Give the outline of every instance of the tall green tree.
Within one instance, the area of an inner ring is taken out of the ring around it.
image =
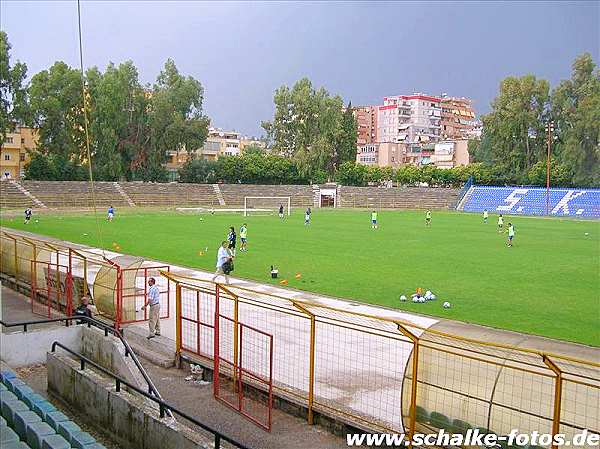
[[[86,160],[82,87],[80,73],[63,62],[59,61],[47,70],[41,71],[33,76],[29,88],[29,96],[33,125],[39,128],[38,150],[46,154],[57,155],[65,159],[79,164]]]
[[[11,66],[10,53],[11,45],[5,32],[0,31],[0,143],[5,141],[6,134],[13,126],[16,122],[26,123],[30,121],[27,99],[27,91],[24,83],[27,73],[27,66],[23,63],[18,61]]]
[[[336,170],[345,162],[351,161],[352,162],[356,160],[357,146],[357,123],[352,108],[352,103],[349,102],[343,114],[341,121],[341,129],[339,135],[339,140],[336,147],[336,152],[334,157]]]
[[[292,159],[304,175],[313,175],[324,171],[333,174],[343,161],[348,159],[350,151],[348,147],[352,138],[356,139],[356,129],[352,130],[349,120],[344,127],[343,101],[338,95],[332,96],[322,87],[316,90],[309,79],[303,78],[294,84],[292,88],[282,86],[276,90],[274,95],[275,113],[273,120],[262,123],[275,153]],[[346,135],[351,132],[353,136]]]
[[[149,117],[150,137],[150,145],[138,154],[138,158],[135,162],[135,173],[143,179],[152,180],[161,180],[166,178],[166,172],[162,166],[166,160],[168,151],[179,151],[184,150],[193,151],[202,146],[208,134],[209,119],[203,114],[202,107],[204,91],[200,82],[191,76],[185,77],[180,74],[173,60],[168,59],[158,77],[151,94]]]
[[[139,82],[137,69],[130,60],[117,66],[111,63],[103,74],[96,68],[88,70],[86,77],[88,82],[93,105],[90,116],[90,132],[93,137],[94,154],[93,159],[93,164],[95,175],[98,179],[110,180],[131,179],[134,162],[139,158],[139,154],[147,152],[149,144],[148,108],[149,100],[144,89]]]
[[[508,77],[501,82],[499,94],[492,103],[492,109],[490,113],[482,117],[484,129],[482,140],[486,146],[480,160],[488,160],[502,169],[509,176],[514,177],[523,176],[545,154],[544,127],[548,117],[549,89],[549,83],[545,80],[538,79],[533,75],[527,75],[522,77]]]
[[[572,74],[571,79],[562,81],[552,93],[552,117],[555,121],[555,128],[558,138],[554,147],[558,157],[572,172],[574,185],[600,185],[600,70],[588,52],[576,58],[572,66]]]

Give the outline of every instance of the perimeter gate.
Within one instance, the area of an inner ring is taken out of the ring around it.
[[[207,359],[213,360],[214,371],[213,391],[214,397],[237,411],[263,429],[270,431],[272,422],[273,390],[273,335],[239,321],[239,301],[237,296],[224,287],[218,284],[211,286],[194,286],[178,283],[176,291],[178,320],[176,334],[178,347]],[[265,393],[257,400],[249,400],[250,391]]]

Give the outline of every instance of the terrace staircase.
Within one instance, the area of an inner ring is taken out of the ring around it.
[[[462,198],[456,207],[456,210],[464,210],[464,205],[470,198],[474,190],[474,186],[471,186],[467,192]]]
[[[113,184],[118,193],[122,196],[131,207],[135,207],[136,205],[134,201],[131,198],[123,189],[118,182],[114,182]]]
[[[217,184],[213,184],[212,186],[220,206],[225,206],[226,204],[225,200],[223,196],[219,185]]]
[[[316,208],[320,207],[320,186],[315,184],[313,186],[312,184],[313,196],[313,207]]]
[[[22,193],[31,199],[36,206],[43,208],[47,208],[47,207],[43,202],[38,199],[26,189],[16,181],[12,180],[11,179],[10,183],[15,187]]]

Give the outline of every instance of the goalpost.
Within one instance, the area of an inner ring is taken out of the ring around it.
[[[248,216],[252,213],[263,214],[269,213],[270,214],[278,212],[280,206],[284,206],[284,213],[289,216],[291,213],[291,197],[288,196],[274,197],[245,196],[244,199],[244,216]]]

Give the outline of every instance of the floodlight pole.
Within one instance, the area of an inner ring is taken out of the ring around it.
[[[552,135],[554,128],[554,123],[552,120],[546,125],[547,137],[547,159],[546,182],[546,215],[550,215],[550,167],[551,147]]]

